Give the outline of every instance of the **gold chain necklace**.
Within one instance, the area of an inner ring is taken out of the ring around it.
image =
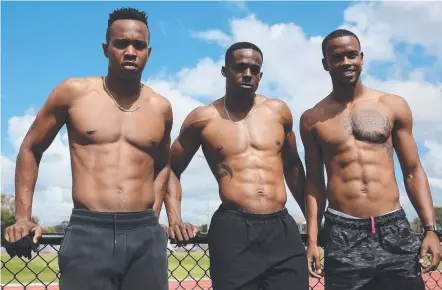
[[[244,119],[240,121],[236,121],[236,122],[232,120],[228,111],[226,107],[226,95],[223,97],[224,101],[224,109],[226,113],[226,114],[229,119],[233,124],[237,125],[245,123],[249,116],[252,111],[253,108],[254,110],[255,104],[255,97],[254,99],[254,103],[252,107],[249,111]]]
[[[107,87],[106,82],[107,77],[103,77],[103,82],[105,90],[110,97],[111,97],[115,104],[121,111],[128,112],[134,112],[138,110],[142,105],[143,104],[143,100],[141,92],[141,89],[143,85],[141,82],[140,87],[140,94],[138,99],[142,99],[140,100],[140,104],[136,107],[132,109],[126,109],[119,105]]]

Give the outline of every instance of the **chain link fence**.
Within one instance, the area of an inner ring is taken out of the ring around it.
[[[44,233],[40,241],[40,246],[36,252],[32,254],[31,259],[17,257],[11,258],[2,247],[1,262],[1,289],[10,290],[26,289],[31,290],[58,290],[58,281],[60,273],[58,267],[58,249],[64,234]],[[186,245],[182,245],[170,244],[168,248],[169,276],[169,290],[212,289],[210,277],[209,256],[209,252],[206,235],[200,235]],[[424,275],[424,280],[426,284],[426,289],[431,290],[442,290],[442,286],[441,269]],[[310,290],[320,290],[324,289],[324,283],[323,279],[310,278]],[[305,243],[306,235],[301,235]]]

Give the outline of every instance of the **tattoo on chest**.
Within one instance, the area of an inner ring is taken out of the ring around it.
[[[216,176],[220,179],[224,177],[229,175],[230,177],[230,181],[233,177],[233,172],[231,168],[228,165],[224,164],[220,163],[222,164],[218,164],[217,167]]]
[[[394,150],[391,144],[388,141],[382,144],[382,145],[386,150],[388,157],[389,160],[393,160],[394,152]]]
[[[360,109],[350,114],[348,118],[344,120],[344,127],[345,131],[354,136],[356,140],[364,141],[372,143],[381,144],[386,143],[389,137],[390,137],[391,127],[388,117],[385,116],[373,109]]]

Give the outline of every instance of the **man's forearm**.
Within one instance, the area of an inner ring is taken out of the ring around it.
[[[311,195],[313,194],[306,194],[307,228],[308,243],[313,244],[318,244],[318,237],[320,226],[323,216],[325,209],[325,193]]]
[[[38,174],[38,167],[41,159],[41,155],[38,155],[30,149],[24,148],[22,146],[17,158],[15,176],[15,220],[31,220],[33,196]]]
[[[285,169],[284,173],[287,185],[293,196],[297,202],[304,216],[306,216],[305,199],[305,172],[301,162],[296,166],[292,166],[291,168]]]
[[[167,187],[168,180],[170,175],[170,167],[166,166],[161,170],[158,170],[154,173],[155,177],[154,183],[155,203],[153,207],[154,210],[157,216],[159,216],[161,211],[162,206],[164,201]]]
[[[412,172],[405,177],[405,185],[407,193],[420,219],[423,226],[428,225],[435,224],[436,221],[432,199],[429,185],[427,177],[423,168],[420,166],[415,168]]]
[[[181,210],[182,190],[180,182],[174,173],[172,172],[169,179],[165,197],[165,202],[166,210],[168,218],[169,225],[180,224],[182,223]]]

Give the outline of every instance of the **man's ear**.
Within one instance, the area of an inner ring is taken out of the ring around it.
[[[107,42],[103,42],[102,45],[104,56],[107,58],[109,58],[108,51],[108,46],[109,46]]]
[[[364,63],[364,53],[362,52],[360,53],[362,62],[361,63],[361,67]]]
[[[323,67],[325,71],[329,71],[329,69],[326,58],[323,58],[322,61]]]
[[[151,54],[152,48],[151,46],[148,46],[147,51],[147,60],[149,60]]]
[[[221,70],[221,74],[225,77],[226,77],[226,72],[227,68],[224,66],[222,66]]]

